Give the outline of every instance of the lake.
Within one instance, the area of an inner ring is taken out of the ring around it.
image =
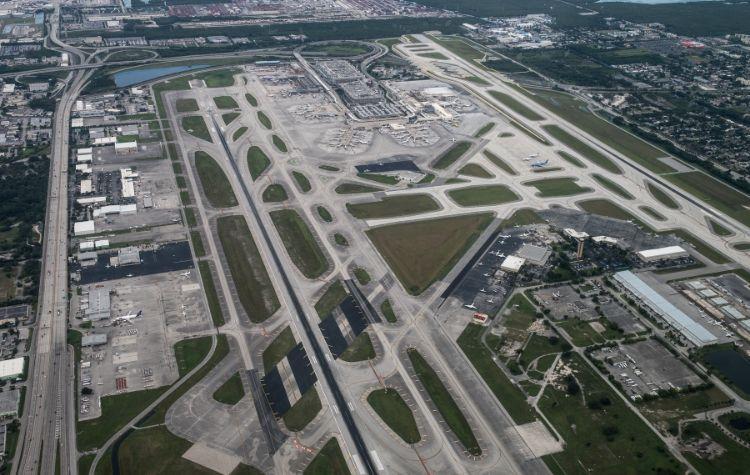
[[[733,349],[720,349],[722,350],[712,351],[704,356],[703,360],[715,369],[716,371],[721,373],[735,385],[746,393],[750,394],[750,360],[739,352]]]
[[[205,68],[210,65],[204,64],[197,64],[195,65],[186,65],[174,66],[154,67],[131,69],[121,71],[113,74],[114,81],[117,87],[128,87],[146,81],[152,80],[164,76],[192,70]]]

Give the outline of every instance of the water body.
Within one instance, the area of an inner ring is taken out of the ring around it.
[[[722,1],[720,0],[600,0],[595,3],[624,3],[639,4],[656,5],[671,4],[688,3],[692,3],[712,1]]]
[[[732,349],[724,349],[711,352],[704,356],[704,361],[723,374],[738,387],[746,393],[750,393],[750,360],[737,351]]]
[[[152,80],[164,76],[192,70],[205,68],[210,65],[204,64],[196,64],[192,65],[170,66],[141,68],[124,70],[113,74],[113,78],[117,87],[128,87],[146,81]]]

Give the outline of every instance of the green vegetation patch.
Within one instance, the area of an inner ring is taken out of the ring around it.
[[[369,173],[359,173],[356,175],[360,178],[380,183],[388,185],[395,185],[399,183],[398,178],[388,175]]]
[[[300,191],[304,193],[311,191],[312,186],[309,180],[302,172],[296,171],[292,171],[292,176],[296,183]]]
[[[280,305],[266,268],[253,238],[243,216],[222,216],[217,219],[217,230],[241,304],[249,318],[252,322],[259,323],[264,321],[276,312]]]
[[[545,120],[543,119],[545,118],[521,102],[509,95],[498,91],[490,90],[489,93],[492,97],[516,113],[519,114],[528,120],[537,121]]]
[[[488,185],[484,186],[473,186],[447,191],[450,198],[460,205],[465,207],[478,206],[494,205],[507,203],[519,200],[521,198],[505,185]]]
[[[258,112],[257,110],[257,117],[259,121],[266,129],[271,130],[272,128],[272,124],[270,119],[264,112],[259,110]]]
[[[272,134],[272,142],[277,149],[278,150],[283,153],[287,153],[288,149],[285,143],[278,135],[274,134],[273,136]]]
[[[437,159],[432,165],[433,168],[438,169],[446,169],[463,156],[471,147],[471,142],[465,141],[459,141],[454,144]]]
[[[336,438],[331,438],[316,455],[310,463],[305,469],[303,475],[351,475],[347,464]]]
[[[214,102],[219,109],[236,109],[240,107],[235,100],[235,99],[230,96],[217,96],[213,98]]]
[[[298,432],[302,430],[315,418],[322,408],[322,405],[317,391],[315,387],[311,387],[308,391],[304,393],[300,399],[283,415],[283,421],[289,431]]]
[[[711,457],[701,457],[690,451],[683,449],[683,454],[687,459],[700,473],[741,474],[747,473],[748,450],[729,437],[710,421],[698,421],[686,424],[683,428],[681,438],[683,442],[694,443],[710,440],[720,445],[722,449],[721,454]]]
[[[240,116],[240,112],[228,112],[230,113],[226,113],[222,114],[222,119],[225,125],[228,125],[235,120]]]
[[[415,444],[421,440],[421,436],[415,420],[414,415],[406,403],[396,390],[391,388],[373,390],[367,397],[368,403],[392,431],[408,444]]]
[[[407,291],[414,295],[420,294],[434,282],[446,275],[492,220],[492,213],[482,213],[391,225],[375,228],[366,232],[368,236],[399,279]]]
[[[661,214],[652,208],[648,206],[639,206],[639,209],[648,215],[652,218],[657,220],[660,221],[666,221],[666,217]]]
[[[424,53],[418,54],[418,56],[427,58],[432,59],[442,60],[446,60],[449,58],[444,55],[444,54],[437,52],[426,52],[428,53]]]
[[[251,176],[254,181],[270,166],[271,162],[267,155],[263,151],[263,150],[256,146],[252,146],[248,149],[247,158],[248,168],[250,172]]]
[[[347,239],[341,234],[340,233],[336,233],[332,236],[334,237],[334,242],[338,245],[344,247],[348,247],[349,244]]]
[[[489,172],[479,164],[471,163],[461,168],[458,172],[459,174],[464,175],[471,176],[479,178],[492,178],[495,176]]]
[[[750,413],[744,412],[732,412],[730,413],[722,414],[719,418],[720,423],[727,429],[732,432],[738,437],[748,443],[750,443]]]
[[[340,355],[340,359],[347,362],[359,362],[374,359],[376,355],[370,336],[367,332],[363,332],[355,338],[346,350]]]
[[[328,223],[330,223],[333,221],[333,217],[329,211],[323,206],[321,205],[316,207],[316,210],[318,214],[322,220]]]
[[[558,125],[545,125],[541,127],[556,139],[575,150],[579,154],[590,161],[600,166],[611,173],[622,174],[622,170],[610,159],[602,153],[562,129]]]
[[[394,311],[390,300],[386,299],[381,303],[380,308],[382,314],[386,321],[390,323],[396,323],[398,319]]]
[[[371,280],[371,278],[369,274],[364,268],[358,267],[353,270],[353,272],[360,285],[367,285]]]
[[[245,96],[246,99],[249,104],[253,107],[257,107],[258,105],[257,99],[251,94],[250,93],[246,93]]]
[[[479,138],[483,137],[486,134],[495,127],[496,124],[493,122],[489,122],[479,129],[474,135],[474,137]],[[479,79],[485,84],[483,85],[487,85],[489,84],[485,81],[480,79],[481,78],[477,78],[475,79]]]
[[[538,196],[543,197],[552,197],[569,196],[587,193],[593,191],[591,188],[578,186],[576,178],[566,177],[559,178],[553,178],[543,179],[526,182],[523,184],[526,186],[533,186],[539,190]]]
[[[358,219],[379,219],[399,216],[419,214],[439,210],[440,206],[432,197],[426,194],[412,194],[410,195],[398,195],[389,197],[385,197],[378,201],[362,203],[347,203],[346,207],[348,212]]]
[[[264,370],[266,373],[272,370],[279,362],[283,360],[286,356],[297,344],[290,326],[288,326],[280,332],[264,351],[262,355]]]
[[[665,191],[660,187],[653,183],[647,181],[646,185],[649,192],[655,199],[665,206],[671,209],[679,209],[679,204]]]
[[[342,183],[335,188],[335,192],[338,194],[354,194],[371,193],[379,191],[382,191],[382,188],[367,185],[363,185],[355,183]]]
[[[206,255],[206,253],[202,238],[199,231],[191,231],[190,234],[194,252],[196,257],[198,258],[202,257]]]
[[[208,142],[212,142],[212,138],[205,122],[202,116],[194,116],[186,116],[181,119],[182,128],[191,135]]]
[[[314,236],[307,225],[296,211],[292,209],[271,211],[270,215],[286,249],[291,259],[304,276],[311,279],[321,276],[328,268],[328,263]]]
[[[596,173],[590,175],[600,184],[605,188],[614,193],[618,195],[622,198],[629,200],[633,200],[634,196],[622,187],[616,183],[604,176]]]
[[[181,113],[196,112],[200,109],[198,104],[196,100],[192,98],[186,98],[182,99],[177,99],[175,103],[176,112]]]
[[[245,391],[242,382],[241,377],[239,373],[234,373],[231,377],[220,386],[212,395],[214,400],[221,403],[234,406],[245,396]]]
[[[234,141],[236,141],[243,135],[247,132],[248,128],[249,127],[242,127],[238,128],[233,134],[232,139]]]
[[[684,190],[747,226],[750,226],[750,198],[745,194],[702,172],[696,171],[667,175],[665,178]]]
[[[517,425],[536,421],[536,415],[533,409],[527,403],[524,395],[510,380],[495,362],[491,350],[482,342],[482,335],[485,331],[485,327],[473,323],[468,325],[458,339],[457,343],[480,375]]]
[[[534,209],[524,208],[516,211],[509,217],[502,221],[501,227],[524,226],[534,224],[540,224],[545,222]]]
[[[497,167],[510,175],[514,176],[518,174],[508,163],[499,157],[495,154],[487,150],[484,150],[483,153],[487,159],[493,163]]]
[[[329,286],[317,302],[315,303],[314,307],[319,317],[322,319],[326,317],[345,299],[348,294],[341,280],[336,280]]]
[[[212,207],[219,208],[228,208],[236,206],[238,203],[231,186],[224,172],[215,160],[209,155],[201,150],[195,153],[195,166],[205,195]]]
[[[468,452],[475,456],[481,455],[482,451],[470,426],[464,415],[447,389],[433,369],[416,349],[412,348],[406,351],[416,374],[432,401],[451,430]]]
[[[262,198],[263,202],[282,202],[288,200],[288,195],[286,191],[282,185],[278,184],[271,184],[263,191]]]
[[[545,456],[544,460],[554,473],[595,473],[599,474],[644,473],[682,473],[685,469],[669,453],[663,443],[624,403],[618,394],[607,385],[578,354],[573,354],[568,362],[575,375],[567,377],[564,390],[551,385],[546,386],[539,403],[540,409],[566,442],[566,449],[562,452]],[[592,405],[595,400],[598,404]]]
[[[225,324],[224,318],[219,299],[211,273],[209,263],[205,261],[198,262],[200,274],[210,313],[215,327],[219,327]]]
[[[577,158],[574,156],[564,151],[557,151],[558,155],[565,160],[575,166],[579,168],[587,168],[586,165]]]

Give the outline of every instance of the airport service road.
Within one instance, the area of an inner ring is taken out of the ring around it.
[[[636,195],[636,201],[630,205],[619,200],[619,204],[624,205],[634,214],[648,223],[658,230],[668,229],[677,226],[688,230],[700,239],[722,251],[733,260],[747,266],[750,262],[750,256],[731,247],[730,243],[739,240],[750,232],[750,228],[717,212],[712,208],[684,191],[677,189],[672,185],[595,138],[543,107],[508,85],[500,74],[481,69],[474,64],[461,58],[424,35],[418,35],[419,41],[427,43],[436,50],[449,58],[449,62],[490,83],[492,86],[479,86],[463,79],[446,76],[444,72],[436,66],[437,61],[421,57],[417,54],[397,45],[396,49],[403,55],[422,67],[428,74],[450,83],[458,85],[520,124],[533,131],[542,134],[554,144],[555,149],[565,150],[575,156],[580,156],[565,145],[549,137],[539,127],[546,124],[555,124],[576,138],[603,152],[609,157],[613,158],[625,173],[617,179],[619,184],[624,177],[631,182],[631,187],[642,191]],[[498,90],[512,97],[530,109],[547,119],[536,122],[527,120],[491,98],[487,93],[488,89]],[[673,192],[673,197],[679,202],[681,209],[677,211],[668,209],[644,191],[644,182],[646,178]],[[705,219],[705,215],[714,216],[721,216],[722,223],[729,219],[732,227],[739,231],[735,236],[724,238],[716,235],[711,232]],[[641,212],[636,205],[643,204],[650,206],[670,218],[666,223],[657,221]],[[611,176],[605,170],[591,162],[587,162],[588,169],[609,177]]]

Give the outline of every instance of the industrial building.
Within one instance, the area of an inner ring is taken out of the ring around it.
[[[111,310],[110,289],[105,287],[94,287],[89,290],[88,296],[81,299],[81,311],[82,309],[84,319],[90,321],[97,321],[109,319],[111,315]]]
[[[23,376],[25,365],[25,357],[19,357],[17,358],[9,359],[0,361],[0,380],[10,380],[17,379]]]
[[[506,257],[502,263],[500,269],[506,272],[516,273],[520,271],[526,260],[520,257],[511,255]]]
[[[86,347],[90,347],[103,345],[107,343],[107,334],[101,333],[92,333],[94,334],[84,335],[81,340],[81,346]]]
[[[696,346],[705,346],[716,342],[717,338],[699,323],[677,308],[637,276],[630,271],[621,271],[613,275],[616,281],[635,298],[677,330],[689,341]]]
[[[74,235],[77,236],[86,235],[95,233],[95,226],[94,221],[91,220],[87,221],[78,222],[74,223]]]
[[[680,258],[687,257],[690,255],[683,247],[674,245],[676,246],[669,246],[660,248],[641,250],[636,253],[639,258],[644,262],[655,262],[663,260],[675,259]]]
[[[0,418],[17,418],[20,399],[20,389],[13,389],[11,390],[6,390],[0,393]]]

